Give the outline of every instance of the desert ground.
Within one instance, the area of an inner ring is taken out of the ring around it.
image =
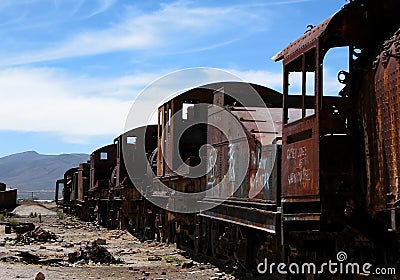
[[[23,223],[29,222],[34,224],[35,230],[20,234],[14,232],[6,235],[6,225],[0,225],[0,280],[11,279],[141,279],[170,279],[205,279],[209,280],[226,279],[254,279],[253,275],[248,271],[241,270],[232,265],[225,265],[215,260],[199,257],[176,248],[174,244],[166,244],[153,241],[140,242],[138,238],[123,230],[109,230],[102,228],[94,223],[80,221],[73,217],[65,215],[58,210],[58,213],[54,204],[43,204],[29,203],[16,208],[14,217],[1,216],[2,222]]]

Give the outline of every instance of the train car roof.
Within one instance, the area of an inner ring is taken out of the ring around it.
[[[149,130],[153,130],[157,128],[157,126],[156,124],[152,124],[150,125],[146,125],[137,127],[129,130],[121,134],[114,139],[114,144],[120,137],[125,136],[130,136],[134,133],[137,133],[139,131],[143,131],[141,130],[147,129],[146,132],[152,132]]]
[[[235,81],[229,82],[221,82],[204,85],[191,89],[180,94],[170,99],[159,107],[160,108],[173,100],[183,100],[186,98],[195,96],[198,94],[210,94],[215,91],[219,91],[223,90],[226,94],[226,99],[228,104],[233,104],[236,100],[229,94],[233,94],[239,97],[246,101],[246,106],[251,107],[251,106],[258,107],[264,105],[259,103],[260,99],[254,95],[249,93],[249,90],[254,92],[258,94],[263,100],[268,107],[278,108],[282,106],[282,94],[276,90],[263,86],[256,84],[244,82],[239,82]],[[209,102],[212,103],[212,96],[211,94]],[[241,105],[236,102],[236,107]]]
[[[74,167],[69,169],[63,174],[72,174],[78,171],[78,167]]]
[[[94,154],[102,151],[105,150],[112,148],[112,146],[115,146],[116,148],[116,144],[110,144],[99,148],[94,151],[93,151],[91,155],[92,155]]]
[[[357,48],[362,48],[373,45],[371,42],[381,41],[394,32],[399,28],[399,21],[398,12],[400,8],[400,1],[396,0],[383,0],[379,1],[373,0],[354,0],[347,4],[339,11],[318,25],[305,32],[300,38],[290,44],[284,49],[271,58],[275,61],[284,60],[285,65],[294,60],[304,53],[311,49],[319,40],[321,49],[326,52],[331,48],[343,46],[354,46]]]

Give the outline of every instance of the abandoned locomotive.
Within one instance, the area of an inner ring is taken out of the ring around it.
[[[65,209],[85,219],[98,219],[104,226],[126,228],[146,238],[157,238],[204,253],[253,266],[265,259],[292,262],[299,260],[318,261],[333,259],[336,253],[344,250],[356,260],[375,262],[393,262],[399,257],[400,199],[399,171],[400,167],[399,123],[400,97],[400,2],[396,0],[353,0],[328,19],[314,27],[272,58],[283,63],[283,93],[258,85],[235,82],[211,84],[189,90],[165,102],[158,110],[158,125],[137,128],[121,135],[110,145],[93,152],[89,162],[67,171],[63,179],[57,181],[57,188],[63,183],[63,200],[59,202]],[[344,85],[338,93],[329,93],[324,84],[324,62],[335,49],[347,50],[346,67],[338,73],[338,82]],[[173,192],[195,193],[206,192],[200,200],[204,208],[192,214]],[[208,123],[216,123],[235,132],[234,142]],[[144,146],[147,166],[134,162],[140,152],[138,146]],[[242,102],[250,91],[255,91],[262,102]],[[193,168],[199,166],[204,169],[201,176],[189,176]],[[139,179],[129,173],[130,168],[147,175]],[[241,160],[246,161],[244,170],[233,166]],[[171,190],[165,193],[158,187],[159,181]],[[242,141],[246,144],[249,157],[243,156]],[[157,198],[164,207],[150,203]],[[138,184],[148,186],[146,190],[134,187]],[[188,131],[181,133],[182,127],[186,127]]]

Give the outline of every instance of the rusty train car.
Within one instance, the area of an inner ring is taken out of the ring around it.
[[[0,210],[12,209],[16,207],[17,205],[17,189],[15,189],[7,188],[5,183],[1,183],[0,181]]]
[[[192,89],[173,98],[158,108],[158,125],[147,127],[145,145],[148,167],[134,166],[143,173],[154,174],[146,183],[152,190],[147,196],[135,189],[135,180],[129,176],[121,152],[121,143],[126,143],[130,132],[119,136],[112,145],[102,148],[91,155],[88,189],[83,182],[81,193],[69,185],[75,173],[77,178],[88,178],[78,173],[80,168],[69,170],[64,177],[64,206],[83,205],[90,217],[96,217],[104,226],[126,228],[144,236],[159,238],[202,253],[234,261],[245,266],[254,266],[263,260],[293,262],[335,260],[337,251],[345,251],[355,260],[375,263],[394,263],[399,260],[400,198],[399,174],[400,164],[399,122],[400,98],[400,2],[396,0],[353,0],[332,16],[309,30],[272,58],[283,63],[283,93],[253,83],[251,87],[263,102],[251,101],[246,105],[240,101],[248,98],[249,85],[242,83],[218,83]],[[337,74],[341,89],[333,93],[324,84],[324,63],[336,49],[346,50],[345,67]],[[174,192],[193,193],[211,190],[217,185],[222,186],[215,191],[208,191],[201,199],[201,204],[210,207],[195,214],[185,212],[187,205]],[[232,118],[244,133],[232,143],[219,130],[206,124],[212,122],[232,130]],[[250,155],[248,161],[237,146],[241,141],[245,141]],[[237,158],[247,161],[245,170],[231,166]],[[196,166],[204,169],[203,175],[193,178],[189,175]],[[147,198],[157,198],[165,207],[159,207],[149,202]],[[170,192],[158,191],[160,182],[170,188]],[[230,193],[233,182],[237,182],[239,187]],[[102,159],[103,149],[108,149],[108,157]],[[223,110],[212,111],[209,106],[217,106]],[[243,176],[238,183],[238,175],[242,170]],[[202,149],[207,144],[209,149]]]
[[[123,147],[128,151],[127,154],[134,158],[136,153],[136,146],[144,146],[148,157],[153,152],[157,144],[156,126],[148,126],[134,129],[122,134],[115,139],[114,143],[100,148],[92,152],[87,163],[81,163],[78,167],[72,168],[65,172],[63,179],[56,180],[56,201],[59,206],[63,208],[65,212],[75,215],[84,220],[93,221],[97,221],[103,226],[109,228],[120,228],[127,229],[137,232],[139,228],[143,229],[145,225],[150,224],[147,219],[146,211],[151,209],[151,204],[147,203],[134,186],[127,172],[126,168],[124,155],[122,151]],[[137,135],[142,134],[144,130],[146,134],[146,139],[144,144]],[[134,166],[142,172],[146,172],[146,166]],[[62,200],[58,199],[58,194],[62,184]]]

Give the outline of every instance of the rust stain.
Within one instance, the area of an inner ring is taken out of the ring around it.
[[[400,148],[397,143],[399,138],[400,116],[399,112],[400,108],[400,66],[399,62],[400,54],[399,50],[400,40],[399,31],[393,37],[384,43],[384,47],[379,57],[375,79],[376,100],[378,105],[377,111],[378,123],[382,138],[383,151],[387,163],[380,167],[387,169],[389,185],[384,190],[377,188],[377,193],[379,197],[379,202],[382,206],[391,207],[395,201],[399,200],[399,180],[400,158]],[[385,162],[382,158],[379,162]]]
[[[315,183],[313,172],[315,170],[314,163],[312,160],[313,148],[313,139],[309,139],[286,145],[283,149],[282,158],[283,156],[282,182],[283,184],[282,197],[291,196],[297,196],[318,195],[319,191]]]

